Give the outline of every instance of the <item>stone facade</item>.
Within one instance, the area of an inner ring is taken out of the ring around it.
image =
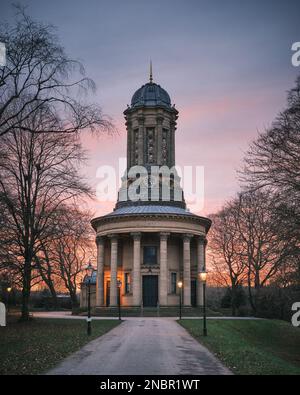
[[[205,268],[205,256],[206,236],[211,224],[209,219],[192,214],[186,208],[184,197],[176,171],[169,176],[170,200],[165,200],[161,191],[165,175],[158,174],[157,180],[149,182],[152,166],[166,166],[171,169],[175,164],[175,135],[178,112],[171,104],[170,98],[166,91],[150,79],[150,83],[142,86],[133,96],[130,107],[124,111],[127,130],[127,170],[122,179],[122,183],[115,209],[112,213],[92,219],[92,225],[96,233],[97,255],[97,270],[95,294],[92,298],[92,305],[98,307],[108,306],[117,307],[119,292],[117,284],[121,281],[120,294],[121,306],[174,306],[179,304],[180,291],[177,284],[180,279],[183,283],[183,305],[188,306],[202,304],[202,287],[197,274]],[[130,173],[135,166],[144,166],[146,173],[138,176],[146,179],[147,188],[157,187],[157,194],[155,200],[151,194],[146,200],[134,201],[129,199],[128,188],[137,178]],[[86,298],[81,295],[81,306],[86,305]]]

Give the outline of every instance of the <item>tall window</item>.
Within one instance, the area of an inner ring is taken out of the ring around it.
[[[157,263],[157,247],[155,246],[144,246],[143,251],[143,261],[144,265],[156,265]]]
[[[177,286],[177,273],[173,272],[171,274],[171,292],[172,294],[176,294]]]
[[[125,273],[124,276],[125,290],[125,294],[129,294],[131,291],[131,278],[130,273]]]
[[[163,164],[167,164],[168,162],[168,131],[167,129],[163,129],[162,140],[162,160]]]
[[[146,154],[147,160],[146,158],[147,163],[154,163],[155,159],[155,155],[154,144],[155,143],[154,138],[155,132],[154,128],[147,128],[146,131]]]

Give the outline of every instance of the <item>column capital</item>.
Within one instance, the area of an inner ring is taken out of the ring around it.
[[[199,234],[198,239],[199,242],[205,244],[203,245],[207,244],[207,240],[205,236],[206,235],[200,235]]]
[[[163,119],[164,119],[162,115],[158,115],[156,118],[157,123],[160,125],[162,125],[163,121]]]
[[[167,240],[167,239],[170,235],[170,233],[168,232],[162,232],[158,233],[160,234],[160,240]]]
[[[191,234],[186,233],[188,234],[183,234],[182,237],[183,237],[183,241],[186,242],[190,241],[191,239],[191,238],[195,235]]]
[[[140,126],[144,125],[145,117],[143,115],[139,115],[138,118],[138,123]]]
[[[97,245],[102,244],[104,244],[104,237],[99,235],[97,235],[96,238],[96,243]]]
[[[135,240],[139,241],[141,237],[142,233],[140,232],[133,232],[129,234],[133,237],[133,240]]]
[[[112,242],[117,242],[118,238],[118,235],[116,234],[108,234],[107,236],[111,241]]]

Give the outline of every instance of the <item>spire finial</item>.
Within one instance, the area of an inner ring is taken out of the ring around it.
[[[152,66],[152,61],[150,58],[150,83],[154,82],[153,81]]]

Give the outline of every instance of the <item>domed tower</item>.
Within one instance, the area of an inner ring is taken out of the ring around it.
[[[176,121],[178,116],[178,112],[172,104],[169,94],[159,85],[153,82],[152,71],[152,66],[150,69],[150,81],[137,90],[132,97],[131,104],[124,112],[127,130],[127,171],[122,180],[122,185],[118,197],[116,208],[135,205],[168,205],[186,208],[182,190],[180,184],[180,179],[175,168],[175,141]],[[130,196],[129,188],[134,192],[133,186],[138,192],[134,201]],[[135,185],[132,185],[135,180]]]
[[[183,283],[183,302],[185,306],[202,305],[201,285],[198,273],[205,268],[205,255],[206,235],[212,222],[208,219],[194,214],[187,210],[180,184],[180,179],[175,169],[175,137],[178,114],[167,92],[159,85],[153,82],[152,72],[150,68],[150,81],[137,90],[132,97],[131,104],[124,112],[127,130],[127,169],[122,179],[122,183],[114,211],[101,217],[92,219],[92,225],[97,234],[96,238],[97,248],[97,270],[96,299],[94,303],[97,307],[115,307],[118,303],[118,284],[121,284],[120,295],[122,305],[127,306],[178,306],[180,294],[177,283],[181,279]]]

